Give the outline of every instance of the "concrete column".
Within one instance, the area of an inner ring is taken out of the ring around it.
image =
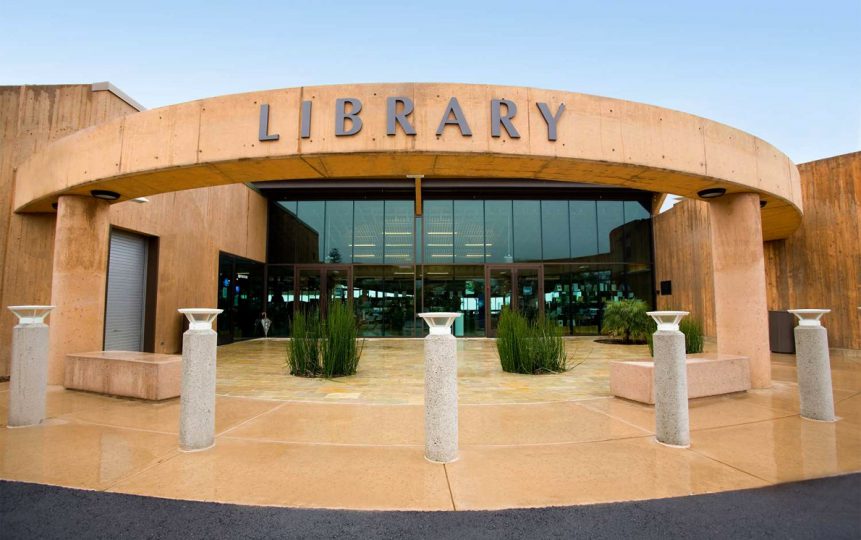
[[[425,339],[424,347],[425,359],[425,457],[431,461],[444,463],[456,460],[458,456],[458,406],[457,383],[457,340],[451,333],[451,324],[461,313],[424,313],[419,315],[430,325],[430,333]]]
[[[10,306],[9,309],[18,317],[19,323],[13,328],[10,388],[9,397],[8,427],[20,427],[40,424],[45,419],[49,340],[49,328],[43,321],[54,306]]]
[[[52,316],[52,329],[50,333],[50,352],[48,374],[48,384],[62,384],[64,376],[64,361],[66,354],[101,350],[103,346],[104,318],[109,240],[109,202],[87,196],[60,196],[58,205],[53,260],[51,303],[55,306]]]
[[[212,323],[223,310],[200,308],[179,309],[189,319],[190,327],[183,335],[182,359],[183,367],[180,401],[180,424],[179,437],[181,451],[196,451],[211,448],[215,443],[215,409],[217,333],[212,329]]]
[[[648,312],[658,322],[658,330],[653,334],[656,437],[657,441],[663,444],[679,447],[690,447],[690,437],[685,342],[685,335],[679,331],[678,323],[688,312]]]
[[[831,310],[802,309],[800,310],[788,310],[799,318],[799,324],[794,330],[796,348],[797,374],[801,416],[808,419],[831,422],[836,420],[834,409],[829,348],[826,328],[821,325],[819,318]]]
[[[714,270],[715,309],[718,353],[747,356],[750,360],[752,388],[766,388],[771,386],[771,372],[768,325],[765,270],[759,196],[753,193],[740,193],[727,195],[710,201],[710,212],[712,251]]]

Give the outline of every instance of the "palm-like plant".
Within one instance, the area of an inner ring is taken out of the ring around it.
[[[649,334],[651,318],[647,314],[648,307],[646,303],[639,299],[623,299],[616,301],[606,301],[604,308],[602,329],[604,333],[620,338],[627,344],[644,341]]]

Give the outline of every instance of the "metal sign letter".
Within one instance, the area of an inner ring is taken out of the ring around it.
[[[356,98],[340,98],[336,100],[335,123],[335,136],[349,136],[358,133],[362,128],[362,119],[358,116],[362,109],[362,104],[360,100]],[[345,129],[346,119],[351,120],[351,125],[349,129]],[[347,102],[352,106],[350,112],[345,112]]]
[[[472,133],[465,118],[462,110],[456,97],[452,97],[449,102],[444,112],[436,133],[438,136],[443,134],[444,130],[447,125],[458,125],[462,135],[471,137]],[[450,118],[453,114],[454,118]]]
[[[416,136],[416,131],[407,118],[414,111],[414,104],[411,98],[407,97],[387,97],[387,135],[392,136],[396,135],[396,124],[400,124],[406,135]],[[397,111],[398,103],[402,103],[403,109],[399,114]]]
[[[521,137],[511,121],[517,112],[516,104],[512,101],[503,99],[501,100],[493,99],[491,102],[491,136],[497,138],[501,136],[500,124],[504,127],[511,138],[519,138]],[[506,105],[506,115],[501,115],[501,105]]]
[[[551,114],[549,107],[546,103],[536,103],[548,128],[548,140],[553,141],[557,141],[557,127],[558,121],[565,109],[564,103],[560,103],[560,104],[555,115]]]
[[[259,141],[275,141],[279,140],[280,136],[279,134],[269,134],[269,104],[261,104],[260,108],[259,131]]]

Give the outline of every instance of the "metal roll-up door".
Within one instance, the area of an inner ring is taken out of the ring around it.
[[[145,294],[146,284],[147,240],[141,236],[113,229],[110,239],[109,264],[108,273],[104,349],[109,350],[143,351]]]

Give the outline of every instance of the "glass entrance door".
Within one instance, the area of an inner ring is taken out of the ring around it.
[[[296,265],[295,294],[297,310],[307,314],[318,310],[322,315],[326,314],[328,304],[333,301],[351,301],[351,268],[347,265],[314,265],[310,266]]]
[[[488,265],[486,269],[486,294],[487,302],[486,319],[487,336],[495,337],[501,311],[504,306],[508,306],[519,311],[530,320],[540,316],[543,306],[541,300],[543,296],[542,269],[540,265],[516,265],[494,266]]]

